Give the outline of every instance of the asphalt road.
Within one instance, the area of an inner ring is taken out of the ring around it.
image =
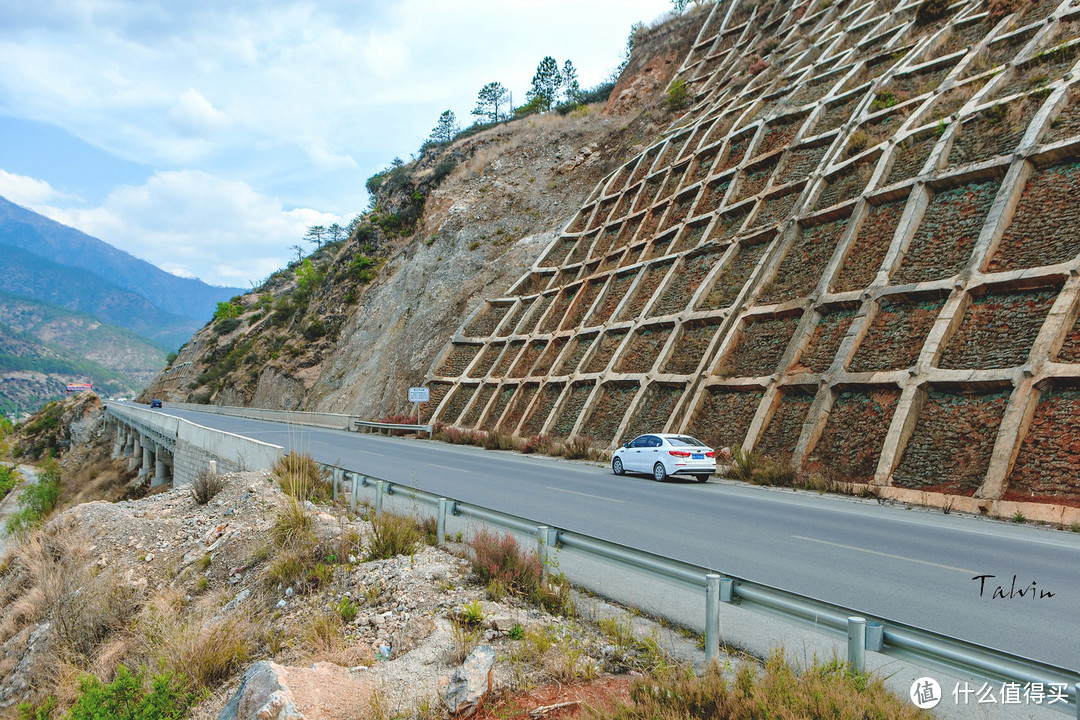
[[[646,550],[852,608],[862,612],[929,629],[1080,672],[1080,534],[877,504],[873,501],[750,487],[713,480],[706,484],[678,480],[660,484],[647,477],[614,476],[608,467],[423,441],[288,425],[167,408],[163,411],[205,425],[304,452],[319,461],[600,538]],[[1000,584],[1004,597],[993,597]]]

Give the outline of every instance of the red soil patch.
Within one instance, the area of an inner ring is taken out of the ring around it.
[[[575,703],[536,716],[544,720],[568,720],[582,716],[588,708],[609,709],[619,702],[629,702],[632,678],[627,676],[601,678],[592,682],[569,685],[558,683],[537,688],[524,693],[502,698],[497,701],[487,703],[473,716],[471,720],[531,720],[530,713],[540,708],[546,708],[564,703]]]

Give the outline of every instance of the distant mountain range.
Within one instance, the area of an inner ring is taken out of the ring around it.
[[[0,197],[0,407],[15,401],[29,408],[63,392],[67,381],[94,381],[103,391],[128,393],[142,387],[165,363],[165,353],[182,345],[211,318],[217,303],[244,292],[239,288],[211,286],[199,280],[175,276],[89,235],[56,222]]]

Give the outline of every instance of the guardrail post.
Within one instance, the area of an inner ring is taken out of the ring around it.
[[[376,487],[375,500],[375,515],[381,514],[382,510],[383,498],[386,483],[380,480],[375,483]]]
[[[847,659],[853,670],[859,673],[864,672],[865,664],[866,619],[858,616],[852,616],[847,618],[847,634],[848,638]]]
[[[549,577],[548,556],[546,541],[548,528],[547,526],[539,526],[537,529],[537,552],[542,565],[542,580],[546,583]]]
[[[357,511],[358,503],[358,497],[360,477],[353,473],[351,480],[351,486],[350,505],[353,512]]]
[[[210,460],[208,467],[208,472],[213,475],[213,474],[217,474],[217,460]]]
[[[542,564],[543,581],[547,582],[550,574],[550,549],[557,547],[558,537],[558,529],[545,526],[538,526],[537,531],[538,555]]]
[[[719,622],[721,575],[709,573],[705,576],[706,582],[706,607],[705,630],[705,644],[706,660],[711,661],[719,658]]]
[[[339,496],[339,488],[344,478],[345,471],[339,468],[334,468],[332,471],[332,499],[336,502]]]
[[[441,547],[445,544],[446,528],[446,517],[450,502],[447,498],[438,498],[437,523],[437,546]]]

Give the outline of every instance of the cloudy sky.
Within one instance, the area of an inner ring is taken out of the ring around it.
[[[471,122],[477,90],[491,80],[503,82],[521,105],[538,61],[547,54],[576,64],[583,88],[600,83],[620,61],[631,24],[654,19],[672,6],[669,0],[405,0],[377,3],[360,0],[1,0],[0,5],[0,195],[102,239],[177,274],[198,276],[212,283],[245,287],[285,264],[308,225],[347,221],[368,204],[363,182],[397,156],[408,159],[428,135],[442,110],[452,109],[463,123]]]

